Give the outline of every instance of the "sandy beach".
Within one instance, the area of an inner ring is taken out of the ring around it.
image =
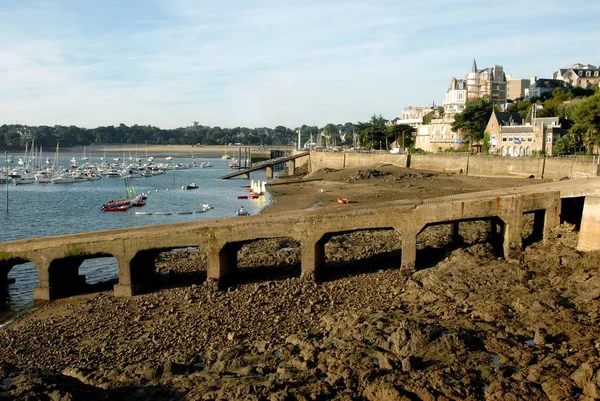
[[[554,230],[549,241],[534,243],[510,261],[497,257],[497,243],[486,241],[486,224],[475,222],[460,224],[461,244],[447,244],[448,226],[429,227],[418,236],[418,259],[425,263],[413,275],[399,269],[400,239],[394,230],[363,231],[333,236],[325,245],[326,273],[320,283],[300,278],[300,244],[286,238],[258,241],[244,245],[238,253],[240,276],[225,292],[206,284],[206,254],[201,250],[162,253],[157,260],[158,286],[145,295],[119,299],[107,291],[52,301],[0,331],[0,399],[107,400],[367,400],[371,401],[454,400],[598,400],[600,375],[599,339],[600,253],[576,252],[577,231],[566,223]],[[276,201],[264,213],[320,207],[345,207],[336,201],[341,195],[359,203],[398,199],[423,198],[532,183],[522,179],[485,179],[383,166],[338,171],[331,170],[281,178],[268,188]],[[532,228],[531,218],[524,226],[524,234]]]

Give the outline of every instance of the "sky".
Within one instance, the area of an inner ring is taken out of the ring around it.
[[[599,65],[600,1],[508,0],[497,2],[465,0],[381,0],[375,1],[299,0],[246,1],[236,0],[0,0],[0,124],[99,126],[125,124],[155,125],[164,128],[188,126],[197,121],[203,125],[227,127],[270,127],[366,121],[375,113],[390,119],[399,116],[404,106],[441,104],[452,77],[464,78],[475,56],[479,69],[502,64],[506,73],[519,78],[550,77],[553,71],[578,62]]]

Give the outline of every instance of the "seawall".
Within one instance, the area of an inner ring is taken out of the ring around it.
[[[480,176],[531,177],[549,179],[599,177],[600,164],[573,159],[530,157],[511,158],[494,156],[461,154],[430,154],[396,155],[390,154],[352,153],[311,152],[310,159],[310,172],[325,168],[339,169],[368,166],[378,164],[391,164],[401,167],[405,167]]]

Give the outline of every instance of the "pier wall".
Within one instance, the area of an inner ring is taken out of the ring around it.
[[[367,153],[351,153],[311,152],[310,157],[311,171],[315,171],[325,168],[339,169],[355,167],[370,167],[383,164],[392,164],[396,166],[480,176],[499,176],[527,178],[528,177],[552,179],[569,178],[586,178],[600,176],[600,164],[573,159],[560,158],[522,157],[516,158],[482,155],[470,155],[462,153],[452,154],[420,154],[402,155]]]

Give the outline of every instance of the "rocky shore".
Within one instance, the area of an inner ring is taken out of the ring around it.
[[[113,297],[109,292],[78,296],[46,304],[0,331],[0,399],[57,400],[380,400],[591,400],[600,398],[600,301],[600,254],[576,252],[577,231],[570,224],[562,224],[545,243],[534,243],[510,261],[498,258],[493,244],[487,243],[484,223],[461,223],[462,244],[447,245],[448,226],[430,227],[418,236],[419,257],[431,266],[410,274],[397,268],[400,260],[400,236],[394,231],[364,231],[331,237],[326,246],[326,274],[320,283],[299,278],[300,245],[286,239],[267,240],[246,244],[239,252],[240,279],[223,292],[206,283],[206,257],[201,249],[162,253],[156,266],[160,281],[155,291],[129,299]]]

